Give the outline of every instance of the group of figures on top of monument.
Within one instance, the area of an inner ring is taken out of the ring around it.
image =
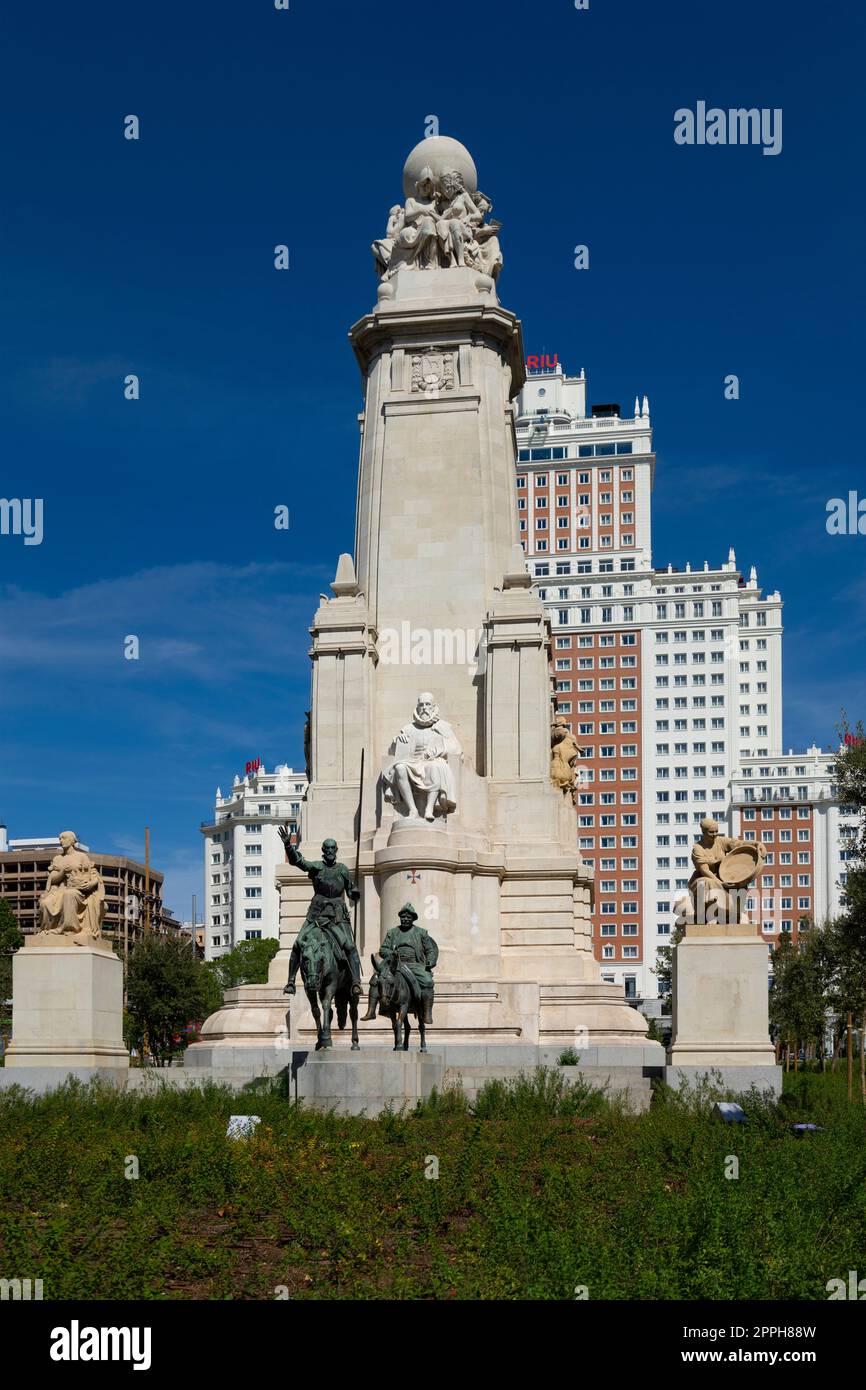
[[[404,204],[391,207],[385,236],[373,242],[372,249],[377,272],[382,280],[389,280],[402,267],[422,270],[467,267],[485,275],[495,282],[502,267],[502,255],[498,237],[501,224],[495,220],[484,222],[492,210],[492,201],[479,190],[469,191],[460,169],[446,169],[437,174],[430,166],[424,166],[414,186],[414,196],[408,196]]]
[[[361,896],[348,867],[337,860],[338,848],[333,838],[323,841],[320,861],[308,861],[299,851],[287,825],[280,828],[288,862],[308,875],[315,890],[307,914],[291,950],[286,994],[296,994],[295,982],[299,969],[317,1028],[317,1050],[332,1047],[331,1027],[334,1005],[340,1029],[351,1020],[352,1050],[359,1050],[358,1023],[358,999],[361,993],[361,964],[345,898],[356,904]],[[409,902],[399,912],[399,925],[390,929],[372,960],[374,972],[364,1021],[375,1019],[377,1010],[392,1021],[395,1050],[407,1050],[411,1027],[408,1016],[414,1014],[418,1022],[421,1051],[426,1051],[425,1025],[432,1023],[434,989],[432,972],[438,960],[438,945],[425,929],[417,926],[417,912]]]
[[[382,773],[384,800],[393,804],[401,817],[423,819],[431,823],[438,817],[445,818],[456,810],[456,783],[452,764],[463,760],[462,748],[450,724],[441,718],[439,708],[431,691],[419,693],[411,724],[404,726],[396,737],[391,749],[396,761]]]

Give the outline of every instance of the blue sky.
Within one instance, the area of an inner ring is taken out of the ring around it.
[[[654,509],[654,562],[721,562],[730,547],[784,598],[785,745],[829,744],[842,705],[856,719],[866,705],[866,538],[827,535],[826,500],[866,489],[860,419],[863,379],[863,11],[854,6],[736,0],[723,6],[593,0],[585,13],[566,0],[474,7],[384,6],[297,0],[283,13],[268,1],[74,6],[52,0],[7,17],[0,98],[6,145],[0,219],[0,496],[44,498],[44,543],[0,535],[0,814],[16,837],[73,828],[92,846],[141,854],[146,822],[172,907],[185,917],[201,871],[199,822],[249,757],[300,764],[309,681],[307,626],[341,550],[352,549],[360,382],[346,331],[376,300],[370,245],[400,194],[401,164],[431,115],[469,147],[504,228],[501,300],[522,318],[527,351],[556,351],[569,370],[585,367],[594,402],[650,396],[658,462]],[[673,142],[674,110],[697,103],[783,108],[783,152],[770,158],[754,147],[682,147]],[[291,270],[273,270],[275,244],[290,245]],[[123,377],[140,375],[141,400],[123,400]],[[590,246],[590,271],[573,270],[575,244]],[[125,634],[140,636],[140,661],[123,660]],[[740,376],[740,400],[724,400],[725,374]],[[273,529],[274,506],[290,506],[290,530]],[[128,113],[142,122],[137,143],[122,138]]]

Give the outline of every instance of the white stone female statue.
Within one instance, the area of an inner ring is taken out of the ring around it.
[[[404,211],[402,205],[396,204],[390,210],[385,237],[374,241],[372,245],[372,249],[377,272],[381,277],[387,272],[390,264],[396,238],[404,225]]]
[[[478,255],[482,271],[496,281],[502,268],[503,258],[500,244],[497,233],[501,228],[501,223],[493,219],[485,224],[482,219],[492,212],[492,201],[478,189],[474,196],[474,200],[480,219],[475,229],[475,245],[478,249]]]
[[[68,936],[77,946],[100,940],[105,905],[105,891],[103,882],[88,855],[77,847],[77,837],[73,831],[62,831],[59,837],[61,850],[51,861],[46,889],[39,899],[39,933],[54,936]]]
[[[438,707],[431,692],[421,692],[418,697],[412,723],[404,727],[397,736],[392,747],[396,762],[383,773],[385,800],[394,803],[404,816],[421,816],[431,823],[436,816],[446,816],[456,810],[455,783],[453,772],[448,761],[449,756],[462,758],[462,749],[450,725],[440,718]]]
[[[396,231],[384,279],[390,278],[401,265],[410,264],[420,269],[436,268],[437,262],[437,227],[438,217],[436,185],[431,171],[425,168],[416,184],[416,197],[407,198],[402,216],[402,226]]]
[[[447,267],[451,265],[464,266],[465,262],[464,247],[473,239],[474,227],[481,224],[483,219],[471,197],[464,186],[462,177],[458,171],[449,170],[443,173],[440,180],[441,195],[445,205],[442,210],[437,223],[437,233],[441,249],[442,264]]]

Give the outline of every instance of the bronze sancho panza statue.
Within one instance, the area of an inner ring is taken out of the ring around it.
[[[425,1025],[432,1023],[432,1009],[434,998],[433,970],[438,960],[438,945],[426,930],[416,925],[418,915],[411,903],[406,903],[399,913],[399,925],[388,930],[378,953],[371,957],[375,972],[370,988],[368,1010],[363,1021],[375,1018],[377,1006],[390,1018],[394,1029],[395,1049],[400,1047],[399,1026],[402,1021],[404,1028],[403,1050],[407,1049],[410,1029],[408,1014],[414,1012],[418,1021],[421,1038],[421,1050],[426,1051]]]

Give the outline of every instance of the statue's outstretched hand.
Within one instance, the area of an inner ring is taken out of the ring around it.
[[[296,986],[292,983],[287,983],[283,990],[283,994],[295,996],[296,992]]]

